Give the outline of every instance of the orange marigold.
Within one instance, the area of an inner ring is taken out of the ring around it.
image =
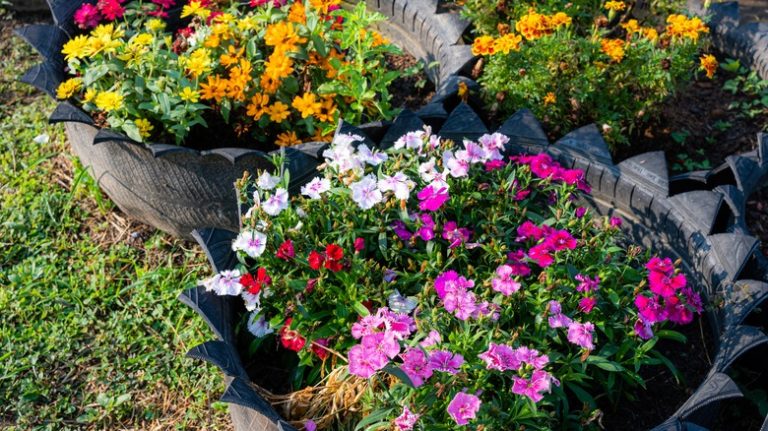
[[[480,36],[474,40],[472,46],[471,51],[473,55],[490,55],[494,54],[494,38],[491,36]]]
[[[306,9],[302,1],[297,1],[292,4],[289,10],[288,16],[287,18],[289,22],[300,24],[306,24]]]
[[[275,144],[282,147],[285,146],[289,146],[301,144],[301,142],[298,138],[295,132],[285,132],[278,135]]]
[[[509,54],[510,51],[519,51],[522,38],[520,35],[512,33],[507,33],[494,41],[493,48],[494,52],[498,53]]]
[[[718,66],[718,62],[716,58],[711,54],[707,54],[700,57],[700,69],[704,70],[708,78],[713,78],[715,73]]]
[[[550,20],[546,15],[540,14],[531,9],[528,14],[526,14],[519,18],[515,26],[516,31],[528,40],[535,40],[547,34],[551,33]]]
[[[556,101],[556,95],[552,92],[548,92],[545,96],[543,100],[544,105],[554,104]]]
[[[697,41],[699,37],[700,33],[707,33],[709,30],[700,18],[697,17],[689,18],[683,15],[677,14],[672,14],[667,19],[666,33],[674,39],[680,39],[685,38]]]
[[[624,41],[617,39],[601,39],[601,51],[610,57],[613,61],[618,63],[621,62],[625,54],[624,47]]]

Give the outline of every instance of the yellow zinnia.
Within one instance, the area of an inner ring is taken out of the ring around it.
[[[206,19],[211,13],[211,11],[202,6],[202,2],[198,0],[194,0],[189,2],[190,3],[182,8],[181,18],[184,18],[193,15]]]
[[[82,58],[88,55],[90,46],[89,37],[85,35],[80,35],[71,39],[63,45],[62,49],[62,53],[65,54],[65,59],[68,60]]]
[[[200,93],[194,90],[190,87],[184,87],[179,96],[183,101],[195,103],[199,101]]]
[[[269,114],[270,120],[276,123],[280,123],[290,116],[289,106],[279,101],[276,101],[273,105],[269,106],[266,110],[266,114]]]
[[[103,111],[108,112],[121,109],[123,105],[123,97],[120,93],[109,91],[97,93],[97,95],[95,98],[95,103],[98,109]]]
[[[149,138],[154,127],[149,120],[142,118],[134,120],[134,124],[138,127],[140,136],[144,139]]]
[[[75,77],[61,83],[58,87],[56,91],[56,95],[57,99],[67,99],[71,97],[82,88],[83,83],[81,78]]]
[[[300,144],[301,142],[297,137],[296,132],[285,132],[278,135],[275,144],[282,147],[284,146],[288,146]]]

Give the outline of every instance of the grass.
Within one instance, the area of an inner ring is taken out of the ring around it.
[[[14,17],[0,7],[0,53],[4,60],[0,69],[0,270],[0,430],[131,429],[142,430],[179,429],[230,429],[225,407],[214,399],[225,390],[220,373],[214,367],[182,357],[187,349],[213,336],[201,319],[175,299],[179,293],[210,273],[204,257],[194,244],[178,240],[124,218],[102,194],[68,149],[62,127],[47,125],[47,116],[56,105],[46,96],[14,80],[38,58],[19,38],[10,36],[10,29],[29,17]],[[36,136],[49,135],[48,143],[35,143]]]

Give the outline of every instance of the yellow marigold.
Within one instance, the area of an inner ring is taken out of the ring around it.
[[[493,36],[480,36],[474,40],[471,50],[473,55],[490,55],[494,54],[494,47],[495,45]]]
[[[656,29],[654,28],[648,27],[644,27],[640,29],[640,30],[643,36],[649,40],[653,42],[655,42],[658,38],[658,33]]]
[[[98,109],[103,111],[108,112],[121,109],[123,105],[123,97],[120,93],[109,91],[98,93],[95,98],[95,103]]]
[[[624,23],[620,24],[621,27],[629,34],[640,32],[641,26],[640,28],[639,22],[635,19],[631,19]]]
[[[552,92],[548,92],[545,96],[543,100],[544,105],[547,105],[556,103],[556,95]]]
[[[204,19],[208,18],[212,12],[210,10],[202,6],[202,1],[198,0],[193,0],[183,7],[181,15],[181,18],[185,18],[194,15]]]
[[[707,33],[709,30],[698,17],[688,18],[686,16],[678,14],[672,14],[667,19],[666,33],[674,39],[686,38],[694,41],[698,40],[700,33]]]
[[[321,14],[326,15],[330,12],[332,7],[335,8],[341,3],[341,0],[310,0],[310,5]]]
[[[226,95],[228,85],[228,81],[217,75],[212,75],[207,77],[207,82],[200,84],[201,94],[201,100],[214,100],[219,103]]]
[[[63,45],[62,49],[62,53],[65,54],[65,59],[67,60],[83,58],[89,54],[89,45],[90,47],[89,37],[85,35],[76,36]]]
[[[275,80],[279,80],[288,76],[293,72],[293,61],[287,56],[280,52],[275,52],[270,56],[265,64],[264,74],[269,76]]]
[[[243,56],[244,52],[244,48],[237,49],[232,44],[227,48],[227,52],[221,55],[219,60],[223,66],[228,67],[239,62],[239,59]]]
[[[56,95],[57,99],[67,99],[71,97],[81,89],[83,84],[82,79],[75,77],[76,78],[71,78],[61,83],[58,87],[56,91]]]
[[[138,127],[140,136],[144,139],[149,138],[154,127],[149,120],[142,118],[134,120],[134,124]]]
[[[90,89],[87,89],[83,97],[84,101],[87,103],[93,101],[98,93],[96,89],[92,88],[88,88]]]
[[[295,132],[285,132],[278,135],[275,144],[282,147],[296,145],[301,144],[301,142],[298,138]]]
[[[297,44],[306,42],[306,39],[300,37],[296,31],[292,23],[284,21],[280,21],[276,23],[268,25],[265,33],[264,40],[267,45],[275,47],[275,51],[294,51]]]
[[[182,100],[188,102],[197,103],[200,97],[200,93],[194,90],[190,87],[184,87],[179,95]]]
[[[269,106],[266,110],[266,114],[269,115],[271,121],[279,124],[280,123],[290,116],[289,106],[277,100],[275,103]]]
[[[263,94],[255,94],[251,99],[251,103],[246,106],[247,111],[246,114],[251,117],[256,121],[257,121],[266,113],[266,109],[269,103],[269,95]]]
[[[153,18],[149,20],[148,20],[145,25],[146,29],[151,32],[158,32],[164,29],[166,24],[163,20],[157,18]]]
[[[615,62],[621,62],[625,54],[624,49],[624,41],[617,39],[601,39],[601,51],[607,55]]]
[[[326,96],[323,100],[320,107],[319,111],[314,115],[320,122],[325,123],[330,123],[334,122],[337,109],[332,96]]]
[[[604,8],[611,11],[616,12],[622,11],[626,9],[626,4],[622,1],[607,1],[604,6]]]
[[[700,69],[705,70],[706,74],[709,79],[713,78],[715,73],[718,66],[718,62],[716,58],[711,54],[707,54],[700,57]]]
[[[521,36],[513,33],[507,33],[494,41],[493,48],[494,52],[497,53],[509,54],[510,51],[519,51],[522,38]]]
[[[572,18],[563,12],[558,12],[549,18],[550,26],[554,28],[557,28],[561,26],[569,26],[572,22]]]
[[[290,8],[287,18],[289,22],[300,24],[306,24],[306,9],[302,1],[298,1],[293,3]]]
[[[315,114],[319,112],[321,108],[321,103],[316,100],[315,94],[311,93],[305,93],[304,95],[295,97],[292,103],[292,105],[296,110],[300,112],[302,118],[306,118]]]

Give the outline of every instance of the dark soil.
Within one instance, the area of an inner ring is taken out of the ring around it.
[[[620,160],[648,151],[665,150],[673,172],[681,172],[706,168],[707,164],[713,167],[723,163],[726,156],[753,150],[756,146],[756,135],[768,127],[768,111],[752,119],[737,111],[728,109],[732,103],[748,101],[750,97],[741,93],[734,94],[723,89],[723,84],[734,76],[720,69],[714,79],[710,80],[702,75],[688,87],[683,89],[664,103],[658,119],[647,125],[630,139],[631,145],[617,149],[615,159]],[[716,53],[717,58],[725,58],[723,54]]]
[[[434,84],[428,79],[422,67],[418,73],[410,76],[403,76],[395,79],[389,87],[392,103],[394,106],[415,111],[426,105],[431,99],[434,94],[435,90]],[[397,55],[387,54],[386,59],[390,70],[404,71],[415,67],[419,65],[419,61],[409,54],[405,53],[401,55]]]
[[[706,317],[702,315],[689,325],[681,326],[673,325],[669,328],[685,335],[687,339],[686,345],[668,339],[660,340],[656,347],[661,353],[672,361],[684,378],[678,383],[671,371],[663,365],[644,367],[640,373],[646,382],[646,389],[640,388],[628,391],[633,399],[620,401],[618,407],[603,406],[602,424],[605,430],[637,431],[651,429],[673,414],[681,405],[703,381],[711,366],[711,355],[715,346],[711,330]]]

